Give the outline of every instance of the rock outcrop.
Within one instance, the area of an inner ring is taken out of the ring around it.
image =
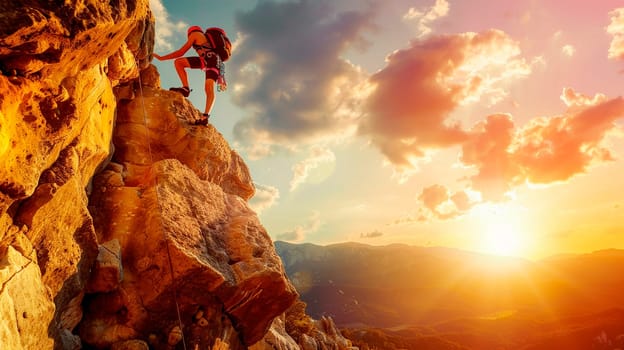
[[[350,340],[344,337],[336,326],[333,320],[329,317],[323,317],[319,320],[314,320],[306,314],[306,305],[302,300],[297,300],[283,315],[275,319],[269,331],[266,335],[263,340],[255,344],[250,350],[276,349],[283,350],[289,350],[302,349],[306,350],[323,349],[346,350],[357,350],[358,348],[353,346]]]
[[[3,2],[0,14],[0,179],[0,255],[2,259],[1,300],[0,310],[13,315],[0,330],[0,342],[11,344],[10,349],[52,348],[54,344],[74,344],[76,340],[71,331],[81,319],[81,303],[85,282],[98,247],[91,216],[87,208],[90,182],[94,174],[111,153],[111,140],[116,107],[111,74],[116,82],[129,81],[137,77],[140,68],[148,65],[154,28],[147,0],[115,1],[116,7],[101,2],[85,0],[59,3],[46,1]],[[109,64],[109,58],[128,57],[134,58],[125,68],[114,70],[119,65]],[[39,269],[40,277],[36,278],[33,268]],[[30,285],[28,294],[22,292],[26,285]],[[34,323],[31,315],[39,315]]]
[[[247,203],[255,191],[248,167],[213,126],[191,126],[188,122],[199,116],[199,111],[180,95],[161,89],[158,72],[150,63],[154,39],[154,23],[147,0],[78,0],[59,2],[34,0],[4,3],[0,17],[0,237],[0,349],[44,349],[270,349],[278,339],[287,349],[301,347],[287,332],[285,312],[299,297],[287,277],[267,232]],[[317,335],[325,341],[305,341],[319,348],[344,349],[347,344]]]
[[[136,99],[119,101],[117,123],[113,137],[116,151],[111,163],[94,180],[90,207],[99,242],[120,241],[123,278],[112,293],[108,285],[87,295],[85,304],[88,311],[80,327],[81,338],[88,343],[103,348],[130,338],[152,339],[152,346],[166,348],[168,333],[182,321],[182,333],[189,336],[186,343],[201,348],[212,347],[216,338],[232,343],[232,339],[242,339],[240,346],[253,344],[263,337],[275,317],[284,312],[295,300],[297,293],[287,279],[270,238],[246,202],[254,190],[246,165],[212,126],[190,126],[187,118],[199,117],[198,112],[179,94],[144,85],[135,91]],[[167,317],[179,313],[180,319]]]

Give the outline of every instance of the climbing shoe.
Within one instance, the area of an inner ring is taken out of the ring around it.
[[[208,120],[210,116],[209,114],[204,114],[206,113],[202,114],[202,118],[198,119],[193,122],[194,125],[206,125],[208,124]]]
[[[185,97],[188,97],[191,91],[192,90],[188,87],[173,87],[168,90],[172,91],[177,92],[181,94]]]

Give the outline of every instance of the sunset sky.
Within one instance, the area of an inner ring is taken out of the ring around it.
[[[434,0],[255,1],[149,0],[156,19],[156,52],[165,55],[184,44],[188,25],[223,27],[234,42],[233,58],[226,65],[229,90],[218,93],[211,121],[248,164],[258,192],[250,202],[273,239],[321,244],[354,241],[375,245],[401,243],[424,246],[444,246],[489,253],[517,255],[533,259],[561,253],[579,253],[608,248],[624,248],[624,58],[624,3],[620,0],[581,1],[559,0],[474,1]],[[189,98],[196,107],[204,108],[203,73],[190,71],[192,92]],[[180,85],[171,61],[156,62],[164,89]]]

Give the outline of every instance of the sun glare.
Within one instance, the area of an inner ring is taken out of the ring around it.
[[[524,250],[524,243],[522,239],[522,235],[514,225],[510,223],[497,222],[495,223],[490,223],[484,233],[484,235],[481,249],[486,253],[505,256],[518,256],[522,254]]]

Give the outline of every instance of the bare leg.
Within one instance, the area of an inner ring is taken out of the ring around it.
[[[215,90],[214,92],[215,81],[211,79],[206,79],[205,82],[206,103],[205,110],[205,114],[210,114],[212,108],[214,104],[215,98]]]
[[[179,58],[174,61],[175,68],[178,75],[181,81],[183,87],[189,87],[189,84],[187,74],[185,70],[186,68],[190,68],[190,64],[188,60],[185,58]]]

